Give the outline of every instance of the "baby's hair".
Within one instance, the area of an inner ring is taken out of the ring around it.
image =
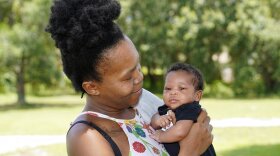
[[[201,74],[200,70],[189,64],[181,63],[176,63],[172,65],[171,66],[166,73],[165,78],[168,74],[169,73],[173,71],[182,71],[187,72],[187,73],[192,75],[193,77],[193,84],[195,88],[195,90],[203,90],[204,88],[204,82],[202,72]]]
[[[50,33],[55,42],[56,46],[60,49],[63,65],[64,72],[71,81],[76,91],[80,91],[85,92],[82,86],[82,82],[86,80],[90,80],[103,81],[98,68],[101,62],[104,61],[104,55],[110,48],[114,47],[122,40],[124,40],[124,36],[120,28],[114,21],[119,17],[121,10],[120,4],[115,0],[54,0],[54,4],[51,8],[51,13],[48,27],[47,25],[46,31]]]

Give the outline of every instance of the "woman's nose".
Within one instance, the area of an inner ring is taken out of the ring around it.
[[[141,68],[140,66],[138,70],[137,68],[136,75],[134,80],[134,84],[138,84],[142,82],[143,80],[143,74],[141,70]]]

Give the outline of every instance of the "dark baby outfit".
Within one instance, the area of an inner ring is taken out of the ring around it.
[[[174,110],[172,111],[174,112],[176,117],[176,121],[185,120],[192,120],[194,123],[197,122],[197,119],[202,109],[201,110],[201,105],[196,101],[195,101],[191,103],[184,104],[180,106]],[[163,143],[170,156],[177,156],[179,153],[180,147],[178,142],[173,142],[175,143]],[[216,154],[213,145],[211,144],[207,150],[201,155],[203,156],[216,156]],[[160,115],[166,115],[168,110],[171,110],[165,105],[158,107],[158,111]]]

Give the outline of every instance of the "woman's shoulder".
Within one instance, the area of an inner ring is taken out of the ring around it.
[[[111,133],[112,131],[121,130],[121,129],[117,123],[109,119],[104,118],[96,116],[89,116],[85,114],[79,117],[72,123],[68,133],[78,133],[76,134],[83,133],[81,134],[86,133],[94,132],[98,129],[100,129],[106,133]],[[73,124],[77,124],[77,126],[75,125]]]
[[[114,126],[115,128],[114,123],[101,118],[96,117],[95,119],[88,119],[86,120],[79,118],[74,122],[75,125],[69,129],[66,139],[67,141],[67,147],[68,155],[92,155],[94,152],[94,155],[114,155],[112,149],[110,145],[102,133],[99,129],[105,133],[109,135],[114,131]]]

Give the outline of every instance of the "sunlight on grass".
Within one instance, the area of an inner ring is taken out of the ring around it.
[[[27,97],[29,104],[24,106],[20,106],[12,104],[0,103],[0,127],[6,127],[4,128],[0,128],[0,135],[31,134],[65,134],[69,127],[69,125],[72,121],[81,111],[83,107],[85,98],[83,100],[78,96],[61,96],[57,97]],[[9,100],[4,100],[4,101],[9,103]],[[2,95],[1,99],[5,99]]]
[[[280,112],[279,114],[280,106],[280,99],[249,99],[251,100],[243,99],[230,99],[226,100],[216,99],[204,99],[201,101],[202,107],[206,108],[206,109],[208,113],[211,117],[211,119],[220,119],[236,117],[248,117],[265,119],[266,118],[280,118]]]
[[[215,149],[220,151],[231,150],[234,148],[247,146],[248,145],[267,145],[280,144],[280,127],[271,127],[261,128],[263,127],[257,128],[241,128],[243,127],[237,128],[215,128],[215,126],[213,131],[214,137],[214,145]]]
[[[269,128],[214,128],[214,141],[213,143],[218,155],[221,156],[274,156],[278,156],[280,152],[280,135],[279,130],[280,132],[280,127],[271,127]],[[271,149],[270,152],[266,150]]]
[[[80,95],[61,95],[59,96],[49,96],[45,97],[35,96],[27,96],[26,99],[27,103],[38,104],[83,104],[85,101],[85,96],[82,100]],[[0,106],[3,105],[12,104],[16,103],[17,98],[15,94],[7,94],[3,95],[0,95]]]
[[[65,135],[69,127],[69,125],[82,109],[85,102],[85,98],[81,99],[79,95],[40,97],[28,96],[27,98],[28,104],[24,106],[15,105],[16,96],[11,94],[12,95],[0,95],[0,135]],[[214,128],[214,146],[219,156],[248,156],[252,155],[257,156],[275,156],[280,154],[280,127],[252,128]],[[280,99],[252,99],[248,100],[240,99],[221,100],[217,99],[203,99],[201,102],[202,106],[207,109],[207,111],[213,120],[238,117],[247,117],[263,119],[280,118]],[[16,156],[29,155],[27,156],[44,155],[48,156],[67,155],[65,144],[56,144],[54,145],[42,146],[34,148],[25,148],[3,155],[4,156]]]
[[[16,102],[17,98],[15,94],[4,94],[6,95],[0,94],[0,106],[6,104],[12,104]]]
[[[225,151],[220,152],[222,153],[218,153],[218,156],[279,156],[280,150],[280,144],[272,145],[274,144],[269,144],[267,145],[249,145],[241,147],[237,147],[231,150]]]
[[[3,154],[0,156],[66,156],[67,154],[66,149],[66,145],[64,144],[55,144],[46,146],[41,146],[34,148],[29,148],[21,149],[16,151]]]

